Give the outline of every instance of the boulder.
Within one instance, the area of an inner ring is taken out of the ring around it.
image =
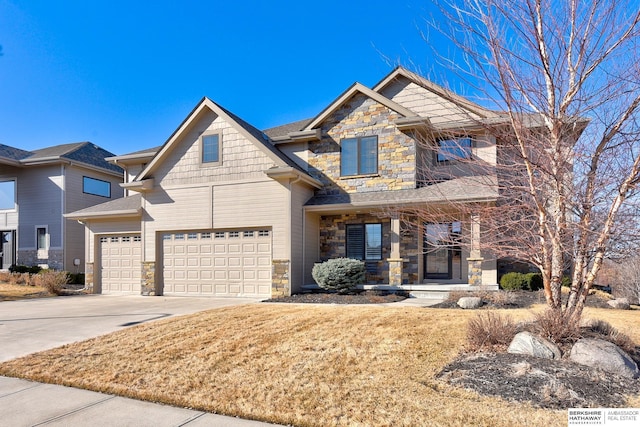
[[[515,335],[507,350],[508,353],[529,355],[531,356],[548,359],[560,359],[562,355],[561,350],[553,343],[541,337],[525,331]]]
[[[615,309],[628,310],[630,309],[630,304],[628,299],[626,298],[619,298],[613,300],[607,301],[608,305]]]
[[[462,308],[465,309],[475,309],[479,308],[482,304],[482,299],[479,297],[462,297],[457,301],[457,305]]]
[[[570,354],[570,360],[588,366],[594,367],[629,378],[636,378],[640,377],[640,371],[637,365],[631,357],[623,350],[611,342],[599,339],[589,338],[585,338],[577,341],[572,348]]]

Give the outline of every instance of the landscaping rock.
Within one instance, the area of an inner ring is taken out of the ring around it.
[[[585,338],[577,341],[572,348],[570,354],[570,360],[585,365],[597,368],[629,378],[636,378],[640,377],[640,371],[637,365],[629,355],[615,344],[604,340],[591,338]]]
[[[631,309],[629,301],[627,298],[619,298],[617,299],[611,300],[607,302],[608,305],[615,309],[627,310]]]
[[[515,334],[515,336],[507,349],[507,353],[528,355],[540,358],[551,359],[560,359],[562,355],[560,349],[553,343],[543,338],[526,331]]]
[[[462,308],[465,309],[475,309],[479,308],[482,304],[482,299],[479,297],[462,297],[457,301],[457,305]]]

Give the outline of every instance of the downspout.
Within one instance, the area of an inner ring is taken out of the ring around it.
[[[62,250],[63,251],[62,258],[62,269],[67,271],[66,264],[68,254],[67,249],[68,241],[67,243],[66,229],[65,225],[67,220],[61,215],[61,228]],[[64,164],[61,164],[61,174],[62,178],[61,183],[62,186],[61,191],[61,214],[65,214],[66,212],[66,168]]]

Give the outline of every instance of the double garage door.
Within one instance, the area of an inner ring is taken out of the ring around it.
[[[271,290],[271,230],[235,230],[233,231],[216,231],[173,233],[166,233],[162,235],[163,257],[163,278],[165,295],[200,295],[269,297]]]
[[[162,255],[162,270],[163,294],[169,295],[236,296],[269,297],[271,292],[271,230],[263,230],[178,232],[166,233],[161,235]],[[138,234],[104,236],[100,238],[101,268],[101,282],[102,294],[140,294],[141,272],[141,238]]]

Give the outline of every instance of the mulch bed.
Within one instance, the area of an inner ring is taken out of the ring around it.
[[[551,360],[507,353],[473,353],[462,355],[443,369],[436,377],[450,384],[473,390],[481,394],[497,396],[509,401],[528,402],[535,406],[550,409],[563,409],[581,407],[625,407],[625,395],[640,395],[640,380],[634,380],[564,360]]]
[[[469,296],[481,296],[483,300],[483,304],[479,309],[511,309],[528,308],[536,304],[546,304],[544,293],[542,290],[533,292],[529,291],[504,291],[490,291],[469,293]],[[607,304],[608,300],[594,293],[587,298],[586,303],[586,307],[603,308],[613,308]],[[457,292],[454,297],[440,303],[429,306],[432,308],[443,308],[458,309],[463,310],[457,305],[458,295],[464,294],[461,292]]]
[[[266,302],[298,303],[334,304],[376,304],[397,302],[406,299],[406,295],[400,293],[396,294],[372,291],[366,291],[344,294],[317,291],[312,293],[296,294],[284,297],[273,298],[263,301]]]

